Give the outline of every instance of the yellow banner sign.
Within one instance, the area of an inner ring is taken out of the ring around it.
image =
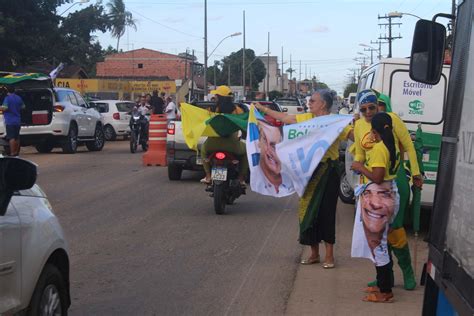
[[[75,79],[57,78],[55,81],[55,86],[74,89],[82,93],[95,92],[120,92],[133,93],[131,92],[140,93],[152,93],[155,89],[159,92],[165,92],[168,94],[172,94],[176,93],[176,86],[175,81],[135,81],[121,80],[99,79]]]

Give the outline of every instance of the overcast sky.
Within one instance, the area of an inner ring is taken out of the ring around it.
[[[277,55],[280,63],[282,46],[284,50],[284,70],[289,69],[290,55],[292,59],[292,68],[297,70],[295,77],[299,78],[300,60],[302,77],[313,75],[340,93],[348,80],[349,69],[359,67],[353,59],[361,56],[356,53],[365,51],[358,43],[368,43],[388,34],[388,30],[377,25],[388,21],[378,19],[378,15],[382,15],[395,11],[414,14],[426,19],[431,19],[434,14],[439,12],[450,13],[451,7],[451,0],[368,0],[364,1],[348,0],[208,0],[208,52],[210,53],[223,37],[243,30],[243,10],[246,15],[246,47],[252,49],[259,55],[267,52],[267,33],[270,32],[270,55]],[[137,31],[130,29],[121,40],[120,48],[124,50],[135,49],[144,47],[174,54],[194,49],[199,60],[203,63],[204,49],[204,0],[124,0],[127,8],[137,21]],[[401,34],[402,38],[393,41],[393,57],[405,57],[410,54],[412,35],[417,18],[410,16],[404,16],[400,19],[393,19],[403,25],[393,27],[393,36]],[[243,47],[243,35],[226,39],[209,59],[209,63]],[[108,33],[96,35],[103,47],[116,46],[116,41]],[[386,56],[388,52],[388,45],[382,45],[382,55]],[[81,5],[76,5],[70,12],[76,9],[81,9]],[[59,9],[69,7],[65,5]]]

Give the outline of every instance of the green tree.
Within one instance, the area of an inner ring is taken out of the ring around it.
[[[49,56],[52,52],[51,48],[57,43],[61,43],[61,34],[57,31],[60,18],[56,13],[56,7],[68,1],[64,0],[37,0],[35,1],[0,1],[0,69],[5,70],[13,70],[17,66],[27,64],[33,61],[42,61]]]
[[[60,27],[59,31],[63,38],[62,44],[54,50],[58,52],[56,58],[67,63],[73,63],[81,66],[91,75],[95,75],[95,66],[98,61],[102,61],[107,52],[102,49],[100,44],[92,34],[99,31],[103,33],[111,28],[111,22],[108,17],[102,4],[100,2],[84,9],[70,14],[64,20]]]
[[[278,98],[283,97],[283,95],[280,91],[274,90],[273,90],[269,92],[269,98],[270,100],[274,100]]]
[[[242,59],[243,49],[240,50],[232,53],[228,56],[222,59],[219,66],[216,69],[217,81],[217,85],[228,85],[229,70],[230,68],[230,85],[242,85]],[[263,62],[255,56],[255,52],[251,49],[245,49],[246,67],[245,80],[247,85],[251,85],[253,90],[258,90],[258,84],[265,78],[266,72]],[[208,67],[208,79],[213,83],[214,73],[214,66]]]
[[[345,88],[343,94],[345,98],[349,96],[350,93],[357,92],[357,84],[355,83],[349,83]]]
[[[123,0],[110,0],[110,2],[106,4],[109,9],[109,17],[111,24],[111,33],[113,37],[117,38],[117,46],[116,48],[118,52],[120,39],[124,34],[127,27],[132,27],[136,30],[136,22],[133,18],[132,13],[126,10],[125,5]]]

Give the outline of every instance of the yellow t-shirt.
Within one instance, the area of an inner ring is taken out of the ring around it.
[[[339,136],[334,142],[328,149],[322,159],[322,161],[331,160],[338,160],[339,158],[339,148],[340,142],[346,140],[352,128],[349,124],[342,132]],[[303,114],[296,114],[296,119],[298,123],[306,121],[311,119],[315,117],[312,113],[307,113]]]
[[[394,138],[396,144],[400,143],[403,148],[408,154],[412,175],[420,175],[418,163],[415,149],[407,128],[401,119],[394,113],[386,113],[391,116],[392,120]],[[372,128],[370,122],[367,122],[363,117],[355,122],[354,129],[355,151],[354,161],[365,162],[367,153],[374,147],[375,140],[371,132]]]
[[[399,159],[400,152],[396,144],[396,150],[397,160],[395,168],[391,169],[391,164],[390,155],[389,151],[385,145],[382,141],[378,142],[379,143],[374,143],[371,150],[367,152],[365,166],[371,173],[375,167],[385,168],[384,181],[391,180],[395,178],[397,174],[398,169],[400,160]],[[368,183],[370,180],[364,176],[364,183]]]

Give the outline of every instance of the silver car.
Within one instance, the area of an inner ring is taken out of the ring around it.
[[[36,178],[36,166],[30,162],[17,158],[0,158],[0,214],[0,315],[18,313],[30,315],[66,315],[70,304],[69,281],[69,259],[67,246],[61,226],[52,211],[51,206],[42,190],[35,184]]]

